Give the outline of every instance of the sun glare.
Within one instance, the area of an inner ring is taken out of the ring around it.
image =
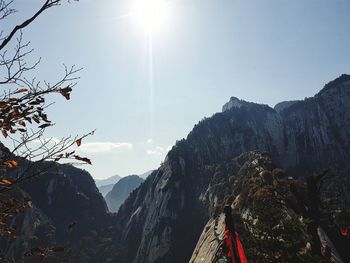
[[[134,16],[138,24],[148,33],[152,33],[159,30],[163,28],[166,22],[167,18],[167,8],[165,0],[138,0],[135,4],[135,11]]]

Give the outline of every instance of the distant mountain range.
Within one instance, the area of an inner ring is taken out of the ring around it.
[[[124,202],[128,197],[130,193],[140,185],[144,180],[144,179],[136,175],[132,175],[121,178],[115,185],[114,185],[112,189],[105,197],[106,203],[108,207],[110,212],[117,212],[119,208]]]
[[[98,187],[99,192],[103,195],[104,198],[112,189],[115,184],[119,182],[119,181],[120,180],[116,181],[116,183],[106,185],[102,185]]]
[[[112,190],[114,185],[121,180],[119,179],[125,178],[118,175],[114,175],[116,176],[112,176],[105,179],[95,179],[95,183],[99,191],[103,196],[104,197]],[[148,175],[152,173],[153,170],[150,170],[138,176],[144,180],[148,177]]]
[[[111,185],[111,184],[113,185],[119,181],[122,177],[118,175],[114,175],[114,176],[109,177],[105,179],[95,179],[95,183],[98,188],[102,186]]]

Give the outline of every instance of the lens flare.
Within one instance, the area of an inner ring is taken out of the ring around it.
[[[134,17],[136,21],[146,32],[151,33],[161,30],[164,26],[168,17],[167,6],[164,0],[138,0],[135,4],[135,9]]]

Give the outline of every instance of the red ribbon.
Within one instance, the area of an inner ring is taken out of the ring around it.
[[[247,263],[247,261],[242,243],[241,242],[238,237],[238,233],[236,231],[236,238],[234,239],[229,230],[226,227],[225,232],[225,245],[229,250],[227,255],[229,259],[230,257],[232,261],[232,263],[236,263],[235,260],[234,250],[234,246],[236,245],[238,256],[240,263]]]

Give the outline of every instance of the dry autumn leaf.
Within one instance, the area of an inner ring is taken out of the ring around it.
[[[8,160],[10,161],[6,161],[5,163],[7,167],[12,168],[16,168],[18,166],[18,162],[14,160]]]
[[[12,183],[12,182],[6,179],[2,179],[1,181],[0,179],[0,184],[3,185],[11,185]]]
[[[2,130],[2,135],[3,133],[4,138],[7,138],[8,135],[6,131],[4,130]]]
[[[72,91],[72,87],[71,89],[68,85],[68,87],[61,89],[59,90],[61,91],[59,91],[62,96],[64,96],[68,101],[70,98],[70,92]]]
[[[78,147],[81,146],[82,139],[80,139],[82,138],[78,139],[77,138],[76,143]]]
[[[11,107],[9,105],[5,104],[0,104],[0,110],[7,110]]]
[[[24,121],[22,120],[21,120],[17,123],[20,125],[25,127],[26,125]]]

